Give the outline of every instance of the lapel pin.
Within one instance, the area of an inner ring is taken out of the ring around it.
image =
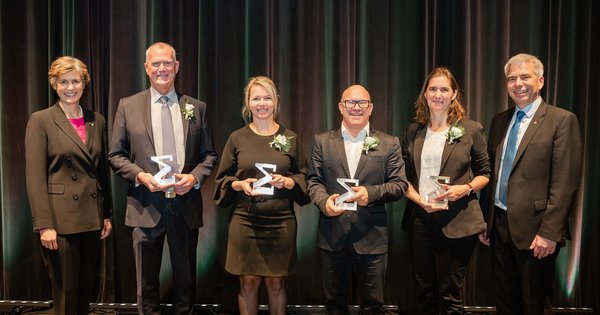
[[[539,122],[536,121],[534,121],[534,125],[535,125]]]

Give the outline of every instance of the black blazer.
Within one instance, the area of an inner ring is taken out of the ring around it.
[[[103,226],[103,219],[111,217],[110,192],[108,177],[109,173],[106,158],[106,125],[103,116],[87,109],[83,109],[86,132],[86,143],[84,144],[62,110],[58,103],[51,107],[32,114],[27,125],[25,137],[25,147],[27,191],[33,218],[33,229],[54,228],[58,234],[69,234],[100,230]]]
[[[490,176],[490,167],[486,143],[486,136],[480,123],[467,119],[463,119],[458,123],[465,128],[465,134],[454,144],[445,143],[442,155],[442,159],[439,176],[450,176],[450,184],[467,184],[476,176]],[[449,238],[458,238],[478,233],[485,230],[485,224],[479,203],[475,194],[471,194],[453,202],[449,202],[449,210],[428,214],[416,204],[409,199],[403,219],[403,228],[409,229],[416,215],[433,216],[440,226],[445,236]],[[407,178],[418,192],[421,158],[427,127],[417,123],[412,123],[407,129],[402,144],[402,153],[406,168]]]
[[[307,180],[310,198],[321,210],[319,225],[318,243],[320,248],[331,251],[342,251],[348,237],[352,240],[356,252],[360,254],[379,254],[386,253],[388,248],[387,214],[385,208],[385,203],[398,200],[402,197],[408,186],[404,171],[404,163],[401,157],[399,138],[371,129],[369,135],[380,139],[379,147],[367,154],[362,152],[354,178],[359,179],[359,186],[365,186],[369,195],[368,207],[359,206],[357,211],[347,211],[338,217],[330,217],[324,214],[325,204],[328,197],[336,193],[342,194],[346,191],[337,182],[337,178],[350,178],[343,139],[340,128],[315,135],[310,162],[310,170]]]
[[[156,226],[160,219],[164,196],[164,192],[151,192],[143,185],[135,185],[136,177],[139,172],[157,173],[159,169],[158,164],[150,160],[150,156],[156,156],[153,137],[150,104],[150,90],[148,89],[128,97],[121,99],[116,113],[108,157],[110,165],[117,175],[126,180],[129,184],[125,224],[129,226],[150,228]],[[178,94],[178,102],[182,107],[187,101],[194,106],[192,119],[187,120],[182,116],[183,129],[185,145],[185,162],[181,173],[194,175],[198,180],[201,186],[210,175],[217,160],[217,155],[214,149],[212,136],[208,127],[206,117],[206,104],[188,96]],[[200,190],[192,188],[186,195],[176,197],[183,210],[188,228],[193,229],[202,227],[202,198]]]
[[[527,129],[518,147],[508,183],[507,199],[508,205],[508,221],[512,240],[519,249],[527,251],[536,234],[559,243],[568,236],[568,216],[575,202],[580,180],[582,162],[582,143],[580,127],[577,118],[573,113],[546,103],[542,101]],[[487,211],[488,235],[493,227],[495,192],[504,142],[508,127],[516,108],[512,107],[496,115],[492,120],[488,145],[489,153],[494,169],[490,183],[485,190],[486,194],[482,196],[482,207]]]

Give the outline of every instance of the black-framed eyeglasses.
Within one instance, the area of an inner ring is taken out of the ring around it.
[[[346,108],[351,109],[355,107],[357,105],[361,108],[367,108],[373,103],[369,100],[343,100],[342,102]]]

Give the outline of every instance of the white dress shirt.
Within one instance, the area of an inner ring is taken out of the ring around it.
[[[176,150],[178,166],[178,170],[173,170],[177,173],[181,173],[185,160],[185,150],[182,119],[180,107],[175,89],[173,89],[165,95],[170,99],[167,104],[171,112],[171,116],[173,121],[174,132],[176,144]],[[159,155],[164,155],[163,152],[161,114],[161,110],[162,104],[158,101],[162,95],[154,89],[150,87],[151,95],[151,113],[152,129],[156,154]]]
[[[349,170],[351,178],[353,179],[355,175],[357,168],[362,152],[362,147],[365,139],[368,135],[369,123],[358,133],[357,137],[352,137],[342,122],[341,127],[341,131],[344,142],[345,151]]]

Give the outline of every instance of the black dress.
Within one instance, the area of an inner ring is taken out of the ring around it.
[[[306,164],[295,133],[281,126],[275,134],[270,136],[257,135],[247,126],[231,133],[222,154],[219,169],[216,176],[215,202],[220,207],[233,206],[229,227],[227,252],[225,268],[228,272],[237,275],[284,276],[294,272],[297,266],[296,235],[296,221],[293,202],[304,205],[310,201],[306,193]],[[276,165],[276,173],[293,179],[295,183],[293,190],[274,188],[274,195],[250,197],[245,195],[243,191],[237,192],[231,188],[231,182],[251,178],[260,178],[264,176],[256,167],[254,163],[268,163]],[[292,138],[289,152],[280,151],[268,145],[276,136],[281,134]]]

